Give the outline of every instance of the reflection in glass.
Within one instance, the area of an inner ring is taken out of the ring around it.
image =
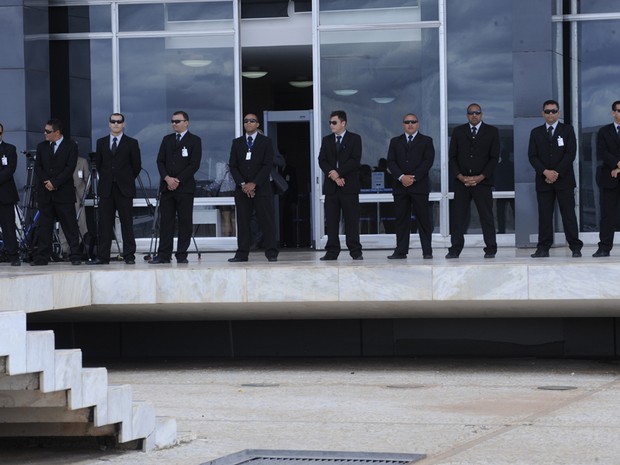
[[[360,234],[395,234],[395,209],[393,200],[384,202],[360,203]],[[431,211],[432,223],[435,231],[439,231],[439,202],[431,201]],[[411,230],[411,234],[417,234],[412,238],[411,245],[419,244],[419,238],[417,237],[418,229],[415,215],[412,214]]]
[[[232,28],[233,9],[231,1],[194,3],[126,4],[119,5],[119,31],[173,31],[188,30],[208,30],[221,29],[226,27]]]
[[[402,132],[402,116],[410,111],[416,113],[421,121],[420,131],[434,139],[436,150],[439,145],[439,85],[438,30],[434,29],[327,32],[321,32],[321,121],[327,121],[331,111],[341,109],[348,113],[348,129],[361,135],[363,144],[362,164],[374,167],[378,165],[380,159],[386,157],[390,138]],[[439,157],[436,157],[431,176],[433,190],[439,190]],[[387,103],[378,103],[372,98],[389,97],[395,99]],[[356,89],[357,93],[346,93],[339,95],[335,91],[343,89]],[[329,130],[327,124],[319,130],[326,135]]]
[[[513,234],[515,231],[515,207],[514,198],[495,198],[493,202],[493,214],[496,224],[496,232],[499,234]],[[482,235],[482,229],[477,209],[471,204],[468,214],[468,219],[465,226],[465,234],[478,234]],[[452,224],[453,207],[454,201],[450,200],[449,204],[450,212],[450,221]]]
[[[111,8],[108,4],[98,6],[82,6],[60,7],[49,7],[49,33],[75,33],[98,32],[111,32]]]
[[[159,180],[156,159],[162,137],[171,132],[170,117],[174,111],[185,110],[190,116],[190,131],[203,138],[203,153],[201,166],[196,176],[199,188],[197,195],[206,195],[207,186],[216,178],[216,162],[226,162],[229,156],[230,142],[234,137],[234,90],[233,39],[231,35],[203,38],[185,37],[181,38],[125,39],[120,41],[120,76],[122,111],[127,119],[127,131],[140,141],[143,157],[143,168],[148,173],[150,190],[155,189]],[[182,60],[189,55],[200,56],[212,62],[207,67],[189,67],[182,64]]]
[[[438,19],[438,0],[320,0],[319,4],[320,16],[319,20],[321,25],[341,24],[400,23],[405,22],[432,21]]]
[[[611,123],[611,103],[619,99],[617,82],[611,77],[620,75],[620,63],[610,59],[609,51],[620,49],[620,21],[613,21],[592,21],[579,23],[578,29],[579,33],[578,56],[580,91],[579,97],[580,123],[578,138],[579,142],[580,218],[581,231],[598,231],[600,220],[600,192],[595,180],[597,167],[603,162],[597,157],[596,148],[597,133],[601,126]],[[592,6],[606,2],[586,2]]]

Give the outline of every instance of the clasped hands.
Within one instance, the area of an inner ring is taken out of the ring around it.
[[[345,180],[339,176],[338,172],[336,170],[332,170],[328,173],[328,177],[333,181],[340,187],[343,187],[345,184]]]
[[[458,179],[467,187],[474,187],[482,182],[485,178],[485,176],[483,175],[469,176],[459,175]]]
[[[56,189],[54,185],[52,184],[51,180],[47,180],[45,181],[44,182],[44,186],[48,191],[52,191]]]
[[[559,173],[557,171],[553,170],[545,170],[544,169],[543,174],[545,177],[545,182],[548,184],[552,184],[556,182],[559,177]]]
[[[169,176],[166,176],[164,179],[167,185],[167,188],[169,191],[173,191],[177,189],[180,184],[180,179]]]
[[[256,183],[252,182],[248,182],[243,185],[242,186],[242,191],[250,198],[254,198],[256,193],[255,191],[256,189]]]
[[[401,182],[404,187],[410,187],[415,181],[415,176],[413,175],[403,175],[401,178]]]

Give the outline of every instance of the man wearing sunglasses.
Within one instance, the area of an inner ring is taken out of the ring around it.
[[[347,114],[343,111],[339,110],[331,112],[329,121],[331,134],[323,137],[318,159],[319,165],[325,176],[323,187],[323,193],[325,197],[325,216],[327,239],[325,255],[319,260],[336,260],[341,250],[339,235],[340,216],[343,215],[345,227],[346,245],[353,260],[363,260],[362,249],[359,234],[359,219],[360,215],[359,202],[360,183],[359,172],[362,154],[362,143],[359,135],[347,130]]]
[[[390,140],[387,158],[387,166],[394,179],[393,192],[396,216],[395,228],[396,232],[396,247],[393,253],[387,259],[406,259],[409,250],[412,210],[416,217],[420,240],[424,259],[432,259],[432,226],[429,199],[430,186],[429,172],[433,164],[435,152],[432,138],[419,132],[419,120],[415,114],[409,113],[403,119],[404,134]]]
[[[36,252],[31,265],[36,266],[47,265],[52,255],[52,247],[54,223],[58,220],[68,242],[70,251],[69,257],[72,265],[81,265],[81,254],[79,248],[79,229],[74,205],[76,200],[75,188],[73,176],[77,164],[78,152],[77,144],[63,135],[63,126],[61,121],[57,119],[51,119],[46,124],[44,129],[45,141],[38,144],[34,172],[37,181],[35,185],[39,214],[39,232]]]
[[[254,210],[263,236],[263,243],[266,258],[271,262],[277,261],[278,251],[276,241],[276,230],[273,203],[273,192],[270,180],[270,174],[274,164],[274,153],[272,141],[258,131],[259,125],[257,116],[252,113],[247,113],[243,121],[245,135],[232,140],[229,162],[230,172],[236,184],[236,189],[234,194],[237,219],[237,239],[238,247],[234,257],[230,258],[228,262],[247,262],[252,242],[251,219]]]
[[[97,257],[92,263],[96,265],[109,264],[116,211],[118,215],[121,228],[123,247],[122,255],[126,264],[135,264],[136,244],[133,227],[133,199],[136,195],[135,180],[141,171],[141,155],[138,141],[124,134],[125,118],[121,113],[113,113],[109,118],[110,134],[97,140],[95,157],[99,180],[98,186],[99,202],[98,242]]]
[[[175,255],[178,264],[188,264],[187,251],[191,242],[193,222],[193,203],[196,186],[194,175],[199,170],[202,153],[201,138],[189,132],[189,115],[183,111],[177,111],[172,114],[171,122],[174,133],[165,136],[162,141],[157,158],[157,165],[161,177],[159,209],[160,213],[160,240],[157,254],[149,263],[154,264],[170,263],[172,254],[175,224],[175,218],[178,223],[178,234],[177,249]]]
[[[529,160],[536,173],[535,181],[538,209],[538,238],[537,249],[530,257],[535,258],[549,257],[549,250],[553,243],[554,236],[553,219],[556,200],[559,206],[563,224],[565,236],[573,257],[582,257],[581,251],[583,243],[578,236],[578,226],[575,210],[574,190],[576,186],[573,164],[576,156],[576,140],[574,131],[571,125],[559,122],[560,113],[558,101],[552,100],[546,100],[543,105],[542,115],[545,120],[544,124],[531,130],[528,151]]]
[[[14,175],[17,165],[17,155],[15,146],[7,143],[3,140],[4,127],[0,123],[0,227],[2,231],[2,236],[5,255],[12,266],[20,266],[21,264],[19,257],[16,233],[15,212],[15,204],[20,200],[14,179]]]
[[[454,191],[454,198],[451,210],[451,246],[445,258],[450,259],[458,258],[464,246],[464,235],[466,231],[472,199],[476,206],[478,213],[485,243],[484,258],[495,258],[497,247],[493,210],[493,175],[499,160],[500,150],[499,130],[495,127],[482,122],[483,115],[480,105],[473,103],[466,108],[468,123],[455,127],[452,133],[449,150],[449,164],[450,176]]]

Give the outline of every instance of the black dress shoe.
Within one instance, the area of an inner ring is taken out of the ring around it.
[[[333,256],[329,255],[326,254],[319,259],[322,261],[332,261],[337,260],[337,256]]]
[[[168,259],[164,259],[159,257],[155,257],[148,263],[153,264],[169,264],[170,262],[170,260]]]
[[[576,250],[572,251],[572,257],[574,258],[578,258],[582,257],[582,252],[579,250]]]
[[[17,266],[21,266],[21,261],[19,259],[16,259],[12,260],[10,264],[15,267]]]
[[[361,255],[356,256],[352,257],[352,260],[363,260],[363,256]]]
[[[187,259],[177,259],[177,264],[187,264],[189,263]]]
[[[92,265],[104,265],[109,264],[109,261],[98,258],[97,258],[89,263]]]
[[[549,253],[547,250],[538,249],[535,253],[531,254],[531,257],[534,258],[542,258],[549,257]]]
[[[135,259],[133,258],[125,258],[124,260],[125,264],[130,265],[135,265]]]
[[[249,260],[246,258],[235,257],[228,259],[228,262],[234,263],[237,262],[246,262]]]
[[[601,257],[609,257],[611,252],[599,249],[591,256],[596,258]]]
[[[269,257],[266,259],[270,262],[277,262],[278,260],[278,258],[276,257]]]
[[[484,256],[485,259],[488,259],[495,258],[495,253],[485,253]]]
[[[34,266],[44,266],[48,265],[48,262],[43,260],[35,260],[29,263],[31,264],[29,265]]]
[[[406,259],[407,257],[407,255],[395,253],[391,254],[393,255],[387,256],[388,259],[393,259],[391,260],[398,259]]]
[[[458,253],[449,251],[445,257],[447,259],[454,259],[459,258],[459,254]]]
[[[431,254],[424,254],[423,257],[423,259],[433,259],[433,255]]]
[[[72,265],[77,266],[82,264],[81,260],[77,259],[72,259],[71,262]]]

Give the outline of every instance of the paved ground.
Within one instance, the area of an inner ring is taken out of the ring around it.
[[[32,450],[22,451],[0,451],[0,464],[65,465],[133,464],[140,465],[193,465],[246,449],[280,449],[422,453],[429,455],[419,465],[489,465],[576,464],[618,465],[620,457],[620,365],[610,361],[535,360],[359,359],[200,361],[141,363],[108,365],[111,383],[132,383],[136,398],[154,402],[160,414],[177,418],[182,444],[167,450],[151,452]],[[560,386],[576,388],[567,390],[543,390],[539,388]]]

